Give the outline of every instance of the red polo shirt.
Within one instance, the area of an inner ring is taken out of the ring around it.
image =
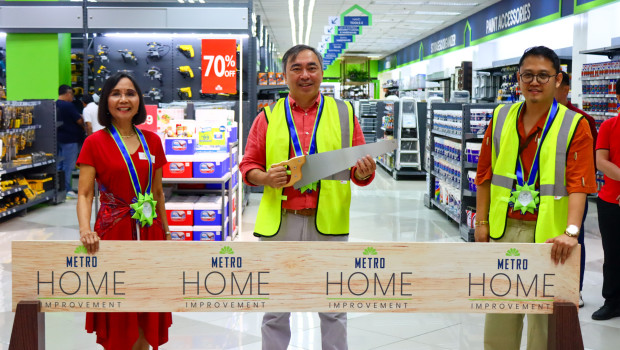
[[[247,140],[245,152],[242,160],[240,164],[240,169],[242,176],[244,182],[251,186],[255,186],[247,180],[247,173],[253,169],[259,169],[266,172],[266,136],[268,124],[264,112],[260,112],[254,121]],[[289,94],[289,99],[293,116],[293,120],[298,131],[302,149],[306,155],[309,149],[314,125],[320,101],[319,95],[313,104],[309,109],[305,110],[298,106]],[[302,193],[291,186],[283,189],[283,194],[288,199],[282,202],[283,209],[298,210],[308,208],[316,208],[318,200],[318,191]],[[354,118],[354,125],[352,145],[356,146],[365,144],[365,139],[357,118]],[[359,186],[365,186],[371,183],[375,176],[374,172],[369,179],[362,181],[355,179],[354,174],[356,167],[354,166],[351,170],[351,178],[352,182]],[[295,156],[292,146],[289,152],[289,159]]]
[[[597,141],[596,149],[607,150],[609,151],[609,161],[620,167],[620,137],[617,136],[620,135],[620,113],[619,116],[610,118],[602,123],[599,130],[599,137]],[[618,203],[618,196],[620,196],[620,182],[612,179],[605,175],[604,178],[604,184],[598,194],[600,199],[610,203]]]

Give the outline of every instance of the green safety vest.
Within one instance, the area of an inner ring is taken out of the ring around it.
[[[351,197],[350,180],[350,170],[347,169],[319,182],[318,189],[319,193],[315,223],[317,231],[322,234],[333,235],[345,235],[349,233],[349,214]],[[352,142],[354,125],[352,108],[349,104],[324,95],[324,103],[323,112],[317,130],[316,140],[317,152],[326,152],[353,146]],[[268,125],[266,136],[266,158],[267,170],[272,165],[289,159],[291,143],[291,137],[286,118],[285,105],[285,98],[280,98],[272,109],[267,106],[264,110]],[[259,207],[254,232],[254,236],[273,236],[279,232],[281,223],[283,192],[283,188],[275,189],[264,185],[264,192]]]
[[[571,140],[582,115],[569,110],[565,106],[558,104],[557,115],[551,126],[540,150],[539,190],[540,200],[536,225],[535,238],[535,243],[544,243],[547,239],[555,237],[563,233],[567,226],[568,216],[568,195],[565,178],[567,154]],[[521,102],[510,105],[499,105],[494,112],[492,127],[492,174],[489,217],[490,237],[494,239],[501,239],[505,232],[509,200],[515,181],[516,165],[519,146],[519,137],[517,129],[518,113]]]

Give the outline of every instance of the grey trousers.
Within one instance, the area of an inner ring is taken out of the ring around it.
[[[322,235],[316,231],[314,216],[303,216],[284,212],[282,215],[282,220],[280,232],[274,236],[270,237],[261,237],[261,241],[348,241],[348,236],[334,236]],[[283,313],[265,313],[262,324],[262,350],[285,350],[288,348],[291,336],[290,323],[290,313],[287,312]],[[347,317],[346,313],[319,313],[321,326],[322,346],[322,350],[347,350]]]

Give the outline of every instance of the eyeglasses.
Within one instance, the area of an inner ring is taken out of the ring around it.
[[[559,73],[554,75],[550,75],[546,73],[535,74],[529,73],[522,73],[524,74],[520,74],[521,80],[521,81],[525,83],[529,83],[533,82],[535,76],[537,81],[537,82],[541,84],[545,84],[548,83],[551,77],[556,77]]]

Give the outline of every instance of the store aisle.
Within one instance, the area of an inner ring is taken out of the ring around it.
[[[379,169],[375,181],[367,188],[353,188],[350,241],[363,242],[386,241],[460,242],[457,225],[449,221],[443,213],[423,207],[424,181],[395,181]],[[375,349],[388,350],[401,350],[482,349],[482,328],[485,316],[474,314],[395,314],[349,313],[349,347],[353,350]],[[16,217],[0,224],[0,350],[7,349],[14,315],[11,311],[11,267],[10,242],[14,240],[65,240],[78,238],[78,230],[74,200],[57,206],[50,206],[34,210],[23,217]],[[224,349],[261,350],[260,335],[261,313],[174,313],[169,342],[160,349],[167,350],[209,350]],[[604,321],[594,321],[589,317],[602,303],[600,292],[602,281],[602,249],[596,221],[596,206],[591,201],[586,230],[587,263],[583,295],[586,305],[580,312],[581,326],[586,348],[593,350],[615,349],[620,342],[620,318]],[[47,350],[92,350],[101,348],[95,344],[95,336],[84,332],[84,313],[47,313],[46,318],[46,330]],[[293,334],[290,349],[320,349],[320,333],[318,315],[311,313],[297,313],[292,316]],[[256,240],[251,233],[260,197],[254,193],[243,215],[243,231],[240,236],[245,240]]]

